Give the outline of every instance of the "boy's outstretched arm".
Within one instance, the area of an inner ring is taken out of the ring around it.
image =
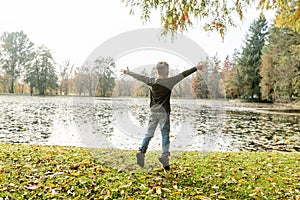
[[[180,74],[178,75],[181,76],[179,75],[184,76],[179,80],[177,81],[179,81],[185,77],[186,77],[195,72],[198,70],[200,71],[204,71],[205,69],[205,64],[199,62],[197,65],[189,69],[184,71]]]
[[[175,76],[170,79],[172,79],[171,82],[172,87],[186,77],[190,75],[198,70],[200,71],[204,71],[205,69],[205,64],[201,63],[198,63],[197,65],[191,68],[186,70]]]
[[[122,71],[120,72],[124,75],[129,75],[136,79],[145,83],[148,85],[151,85],[154,81],[154,79],[146,76],[142,75],[129,71],[129,70],[128,66],[127,69],[120,70]]]

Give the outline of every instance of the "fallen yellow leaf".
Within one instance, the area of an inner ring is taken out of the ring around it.
[[[240,179],[238,182],[238,183],[243,184],[247,183],[246,182],[246,180],[244,179]]]
[[[74,172],[70,174],[73,176],[79,176],[81,174],[77,172]]]
[[[275,179],[276,181],[276,178],[272,178],[270,177],[266,180],[273,182]]]
[[[167,188],[162,188],[162,191],[167,192],[169,192],[170,194],[171,190]]]
[[[149,192],[148,190],[146,194],[148,195],[152,193],[153,191],[153,189],[150,189]]]
[[[203,196],[196,196],[193,198],[204,200],[210,200],[210,198]]]
[[[161,187],[157,186],[159,187],[156,187],[156,193],[160,195],[162,192],[161,191]]]

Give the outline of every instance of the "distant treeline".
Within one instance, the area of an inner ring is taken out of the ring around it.
[[[287,28],[277,28],[273,26],[268,27],[265,17],[260,17],[251,24],[243,46],[239,49],[232,56],[228,56],[225,61],[220,61],[217,55],[206,59],[206,69],[203,73],[197,72],[176,86],[173,95],[178,97],[211,98],[241,98],[260,101],[264,100],[274,102],[288,102],[300,99],[300,34]],[[148,96],[148,87],[131,78],[118,78],[114,58],[101,56],[92,63],[87,63],[82,66],[74,66],[69,60],[58,65],[54,60],[50,50],[44,46],[35,46],[23,31],[17,32],[3,33],[0,39],[0,93],[21,93],[40,94],[102,96]],[[153,69],[143,69],[140,73],[150,76],[154,76]],[[172,74],[180,73],[179,69],[173,69]]]

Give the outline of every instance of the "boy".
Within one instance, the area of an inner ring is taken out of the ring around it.
[[[169,158],[170,154],[169,149],[170,142],[169,138],[170,128],[170,114],[171,110],[170,101],[171,93],[174,86],[183,79],[198,70],[204,70],[204,65],[199,64],[196,66],[184,71],[177,75],[172,77],[168,77],[169,71],[169,67],[168,63],[164,62],[158,62],[156,67],[158,78],[152,78],[148,77],[129,71],[128,67],[124,70],[120,71],[125,75],[129,75],[138,80],[143,82],[149,86],[150,92],[150,114],[149,118],[147,131],[137,154],[136,153],[137,160],[137,164],[142,167],[144,167],[144,160],[147,149],[150,141],[154,135],[156,127],[159,124],[161,130],[162,138],[162,154],[159,158],[159,160],[162,164],[165,170],[170,170],[169,162]]]

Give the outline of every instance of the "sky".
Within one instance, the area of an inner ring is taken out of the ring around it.
[[[151,18],[151,22],[143,23],[138,14],[134,15],[129,15],[129,9],[119,0],[22,0],[0,0],[0,34],[7,32],[24,31],[32,42],[38,45],[44,45],[50,49],[56,62],[59,64],[67,60],[78,66],[82,65],[91,52],[105,41],[112,37],[121,33],[141,28],[160,28],[161,26],[158,13],[154,13]],[[217,55],[223,61],[227,55],[232,56],[235,48],[239,49],[243,45],[243,41],[251,23],[258,17],[259,13],[254,7],[248,10],[243,21],[239,23],[236,28],[231,28],[223,41],[219,33],[208,33],[198,27],[193,28],[183,34],[199,44],[209,56]],[[124,62],[129,62],[130,55]]]

